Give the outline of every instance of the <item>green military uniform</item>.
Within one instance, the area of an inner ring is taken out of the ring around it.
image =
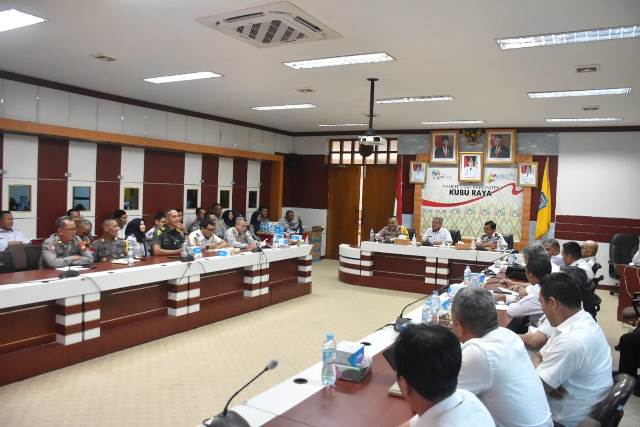
[[[106,239],[103,237],[94,242],[92,245],[95,251],[96,260],[99,262],[110,261],[116,259],[121,259],[126,257],[126,241],[117,237],[113,239]]]
[[[185,241],[185,237],[183,233],[182,233],[176,229],[172,229],[168,226],[166,226],[158,232],[154,233],[152,240],[152,245],[159,245],[161,249],[172,250],[180,249]]]
[[[40,262],[42,268],[56,268],[65,267],[69,265],[77,266],[82,265],[87,265],[93,263],[93,257],[89,249],[87,244],[77,237],[67,243],[63,242],[56,232],[43,242],[42,249],[42,254]],[[81,256],[76,261],[71,259],[76,256]]]

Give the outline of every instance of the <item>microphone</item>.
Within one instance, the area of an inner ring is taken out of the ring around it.
[[[410,306],[420,301],[432,296],[432,294],[427,294],[405,305],[400,314],[397,318],[394,324],[394,330],[399,333],[406,323],[410,322],[412,320],[409,318],[403,317],[405,310]],[[436,284],[436,290],[439,295],[448,287],[448,285],[442,286],[439,289]]]
[[[202,425],[206,427],[250,427],[249,423],[239,414],[234,411],[228,411],[228,407],[231,402],[236,396],[267,371],[275,369],[278,365],[278,360],[271,360],[261,371],[241,388],[232,395],[227,402],[222,412],[213,418],[203,420]]]
[[[61,279],[70,278],[79,276],[79,272],[75,270],[70,270],[71,262],[69,261],[64,261],[67,265],[67,270],[64,270],[57,276]]]

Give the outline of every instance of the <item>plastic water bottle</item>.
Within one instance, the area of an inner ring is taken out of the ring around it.
[[[322,382],[325,387],[330,387],[335,385],[336,379],[335,359],[336,357],[336,342],[332,333],[326,333],[326,339],[323,345],[322,358],[323,365],[322,366]]]
[[[369,241],[374,242],[375,240],[374,241],[375,235],[373,229],[370,230]]]
[[[432,294],[431,301],[431,307],[433,319],[432,322],[434,324],[438,324],[439,322],[440,299],[438,293],[435,289]]]
[[[189,254],[188,247],[188,239],[185,239],[181,249],[181,258],[185,259],[188,258]]]
[[[426,299],[424,305],[423,304],[422,315],[422,323],[427,324],[431,324],[433,321],[433,312],[431,307],[431,303],[430,299]]]
[[[127,257],[127,263],[128,267],[130,267],[134,266],[134,256],[133,251],[130,247],[128,250]]]
[[[417,241],[415,235],[415,233],[414,233],[411,240],[411,244],[414,246],[418,245],[417,244]]]
[[[464,271],[464,284],[468,286],[470,283],[471,274],[471,270],[469,266],[466,266],[465,270]]]

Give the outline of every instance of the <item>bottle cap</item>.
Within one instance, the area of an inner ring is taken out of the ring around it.
[[[334,339],[334,334],[332,333],[326,333],[326,338],[329,339]]]

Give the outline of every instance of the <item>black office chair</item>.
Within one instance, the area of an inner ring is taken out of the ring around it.
[[[624,416],[624,406],[634,389],[636,381],[633,377],[627,374],[618,374],[614,379],[614,383],[612,388],[604,399],[593,409],[591,418],[599,422],[602,427],[616,427]]]
[[[596,317],[598,312],[600,311],[600,305],[602,302],[601,298],[595,293],[597,283],[594,278],[594,280],[587,282],[586,287],[582,289],[582,295],[583,309],[587,312],[591,314],[593,318],[597,321]]]
[[[36,270],[40,268],[40,260],[42,253],[42,245],[25,245],[25,249],[27,260],[27,270]]]
[[[11,255],[14,271],[24,271],[28,269],[27,256],[26,254],[25,245],[21,244],[12,244],[7,247],[6,251],[10,253]]]
[[[0,273],[5,273],[14,272],[13,262],[12,260],[11,253],[7,251],[0,251]]]
[[[601,264],[600,264],[596,262],[596,263],[593,264],[592,269],[594,275],[602,268]],[[593,279],[596,289],[599,284],[604,278],[603,274],[599,276]]]
[[[452,242],[454,245],[459,241],[461,240],[461,235],[460,230],[449,230],[450,233],[452,238]]]
[[[503,237],[507,244],[508,245],[508,249],[513,249],[514,245],[514,242],[513,235],[509,234],[503,234]]]
[[[638,247],[639,241],[639,237],[636,235],[628,233],[617,233],[612,238],[610,242],[609,253],[609,276],[614,279],[619,279],[616,269],[616,264],[629,264],[631,261],[634,254]],[[612,296],[618,289],[614,289],[609,292]],[[614,286],[619,287],[619,283]]]

